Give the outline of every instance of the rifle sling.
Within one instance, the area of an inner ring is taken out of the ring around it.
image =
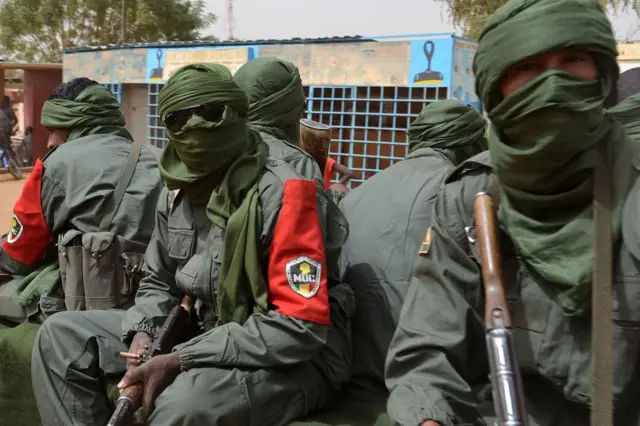
[[[138,141],[133,141],[127,163],[123,169],[110,200],[111,206],[109,213],[102,218],[99,229],[102,231],[108,231],[115,216],[135,171],[141,151],[142,143]]]
[[[594,177],[594,192],[593,215],[595,256],[593,274],[592,305],[592,333],[591,337],[592,355],[592,370],[591,411],[590,426],[611,426],[613,422],[613,381],[612,348],[613,344],[612,333],[612,268],[613,264],[612,245],[612,192],[611,177],[603,148],[598,157]]]

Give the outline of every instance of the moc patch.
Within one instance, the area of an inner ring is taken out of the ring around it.
[[[429,227],[426,232],[424,239],[419,249],[419,255],[425,256],[429,253],[431,245],[432,240],[431,235],[431,227]]]
[[[287,279],[291,289],[300,295],[308,299],[317,294],[320,288],[322,268],[321,264],[306,256],[302,256],[286,263],[285,267]]]
[[[6,241],[10,244],[15,243],[19,239],[23,232],[23,226],[16,215],[14,213],[12,220],[10,229],[6,237]]]

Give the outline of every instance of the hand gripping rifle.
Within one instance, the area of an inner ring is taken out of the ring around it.
[[[500,426],[527,426],[527,419],[522,382],[516,356],[512,326],[511,320],[505,295],[500,254],[500,244],[497,217],[492,198],[489,193],[482,192],[476,195],[474,207],[474,217],[477,233],[477,242],[479,251],[485,298],[485,321],[486,339],[494,405]]]
[[[155,356],[165,354],[171,351],[189,323],[193,301],[190,296],[185,295],[181,301],[180,305],[175,306],[169,314],[153,342],[148,349],[147,353],[139,357],[138,361],[142,363]],[[122,390],[116,403],[116,407],[107,425],[108,426],[126,426],[130,424],[134,414],[140,406],[143,393],[142,383],[135,383]],[[126,353],[122,353],[119,355],[128,357]]]

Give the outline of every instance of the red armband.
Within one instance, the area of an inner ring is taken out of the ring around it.
[[[43,163],[38,159],[29,177],[24,184],[21,194],[14,207],[11,227],[2,245],[2,249],[12,258],[21,263],[29,265],[37,264],[43,259],[46,249],[50,243],[52,234],[46,223],[42,209],[41,202],[42,177],[44,170]]]
[[[279,313],[296,318],[322,324],[330,324],[330,313],[327,284],[325,246],[316,203],[316,183],[308,180],[288,180],[285,182],[282,208],[275,228],[270,250],[268,274],[269,288],[269,300]]]

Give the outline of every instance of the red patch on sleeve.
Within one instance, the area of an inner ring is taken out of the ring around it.
[[[41,200],[42,177],[44,169],[43,163],[38,159],[23,187],[21,195],[14,207],[14,214],[9,232],[2,244],[2,249],[13,259],[23,264],[32,265],[39,263],[43,258],[47,247],[50,243],[52,234],[46,223],[42,209]]]
[[[331,185],[331,179],[333,175],[334,171],[334,167],[336,162],[337,161],[328,156],[327,159],[324,172],[324,184],[325,190],[328,190],[330,185]]]
[[[325,246],[316,203],[316,184],[311,180],[286,180],[284,187],[283,202],[271,245],[268,273],[270,303],[276,306],[276,312],[296,318],[322,324],[330,324],[330,313],[327,284]]]

